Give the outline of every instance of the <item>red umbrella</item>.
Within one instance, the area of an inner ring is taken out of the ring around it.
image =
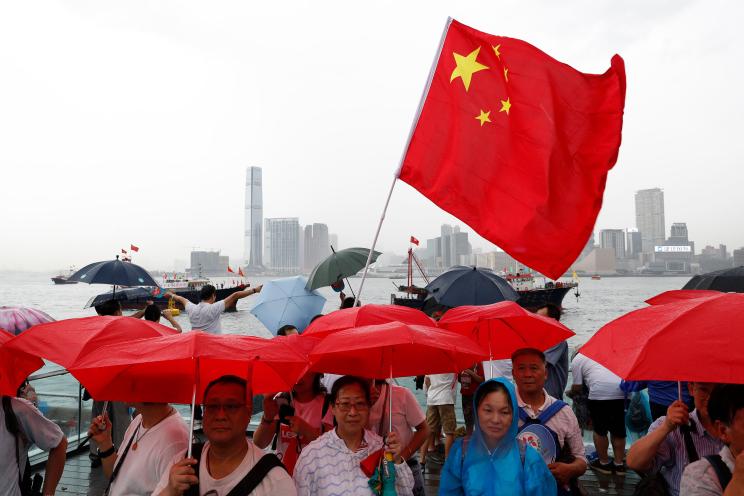
[[[18,388],[29,375],[40,368],[44,365],[43,361],[37,357],[32,356],[21,352],[8,350],[5,345],[14,338],[14,335],[0,328],[0,396],[16,396]]]
[[[744,293],[717,293],[714,295],[647,307],[629,313],[605,325],[580,349],[581,353],[603,365],[622,378],[628,380],[693,381],[727,383],[744,383]]]
[[[7,345],[7,349],[24,352],[51,361],[68,368],[80,357],[105,345],[130,340],[175,334],[179,332],[170,327],[145,320],[118,316],[94,316],[92,317],[69,319],[37,325],[24,332]]]
[[[434,321],[420,310],[396,305],[387,305],[369,304],[364,306],[338,310],[324,316],[320,317],[310,324],[302,334],[306,336],[324,337],[330,333],[356,327],[397,322],[414,325],[435,326]]]
[[[575,335],[572,331],[558,321],[528,311],[511,300],[493,304],[478,306],[461,306],[447,311],[437,324],[440,328],[449,330],[472,338],[489,352],[490,360],[510,358],[513,352],[522,348],[535,348],[543,351]]]
[[[720,291],[708,290],[669,290],[645,300],[645,303],[652,305],[656,305],[682,301],[720,294]]]
[[[433,327],[405,324],[398,322],[384,324],[365,326],[332,333],[322,340],[310,353],[311,370],[340,374],[351,374],[368,378],[397,377],[450,372],[456,373],[487,357],[481,347],[469,339],[457,334]],[[388,408],[392,416],[392,404]],[[392,403],[392,395],[388,396]]]
[[[273,393],[279,391],[290,391],[296,382],[307,372],[309,365],[309,354],[320,341],[318,338],[296,335],[278,336],[268,340],[268,344],[260,350],[258,357],[252,364],[252,381],[254,393]]]

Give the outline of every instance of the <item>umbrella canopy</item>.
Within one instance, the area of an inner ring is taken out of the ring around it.
[[[720,292],[709,290],[669,290],[652,297],[644,301],[649,305],[656,305],[678,302],[703,297],[714,296]]]
[[[691,381],[729,383],[744,383],[744,321],[741,317],[744,312],[744,294],[734,293],[719,293],[716,295],[652,306],[633,311],[605,325],[580,349],[581,353],[603,365],[622,378],[628,380]]]
[[[434,326],[434,321],[420,310],[396,305],[387,305],[370,304],[362,306],[338,310],[318,318],[309,325],[302,335],[322,337],[330,333],[357,327],[394,322],[417,325]]]
[[[7,350],[4,345],[13,339],[14,335],[0,328],[0,396],[16,396],[18,389],[23,382],[30,374],[44,366],[43,361],[37,357],[32,356],[15,350]]]
[[[695,276],[689,280],[682,289],[712,290],[724,292],[735,292],[744,293],[744,266],[740,266],[734,268],[715,271],[700,275]]]
[[[251,311],[264,325],[272,334],[276,335],[277,331],[281,326],[289,324],[295,327],[300,331],[304,330],[314,316],[322,312],[326,299],[316,291],[310,291],[306,289],[306,278],[299,276],[272,280],[265,283]]]
[[[139,300],[143,302],[147,300],[154,299],[155,297],[151,291],[145,288],[139,287],[133,287],[131,288],[123,288],[115,292],[107,292],[91,297],[83,308],[87,308],[96,306],[110,300],[123,301],[134,301]]]
[[[93,284],[109,284],[117,286],[159,286],[152,277],[144,268],[129,262],[122,262],[117,255],[115,260],[98,262],[87,265],[70,276],[68,280]]]
[[[308,290],[312,290],[322,287],[328,286],[343,278],[353,276],[365,267],[370,250],[366,248],[355,247],[341,250],[334,252],[314,268],[309,277],[306,286]],[[374,263],[382,252],[373,251],[370,263]]]
[[[456,266],[439,276],[426,286],[427,291],[438,304],[448,307],[456,307],[464,305],[485,305],[505,301],[516,301],[520,296],[506,280],[500,277],[488,268]]]
[[[479,306],[461,306],[447,311],[437,324],[439,328],[445,329],[471,338],[488,351],[491,359],[507,359],[517,350],[523,348],[535,348],[543,351],[573,336],[574,332],[556,320],[530,312],[511,300],[494,304]]]
[[[471,340],[455,333],[433,327],[394,323],[365,326],[329,334],[310,352],[311,370],[339,374],[351,374],[369,378],[398,377],[437,373],[458,372],[487,357],[481,347]]]
[[[93,398],[119,401],[191,403],[195,389],[197,402],[202,400],[204,390],[211,381],[223,375],[234,375],[250,380],[253,393],[290,390],[307,366],[307,361],[301,354],[287,355],[287,349],[271,348],[272,340],[251,336],[229,335],[216,335],[199,331],[192,331],[181,334],[114,344],[102,347],[85,355],[69,370],[90,392]],[[262,374],[253,372],[254,363],[276,361],[277,369],[289,363],[301,363],[301,365],[283,373]]]
[[[91,317],[70,319],[38,325],[28,330],[6,345],[8,349],[23,352],[52,361],[66,368],[71,367],[79,357],[108,344],[137,339],[169,335],[179,333],[174,329],[154,322],[122,316],[95,316]]]
[[[307,372],[309,365],[309,354],[321,340],[314,337],[307,337],[296,334],[287,336],[277,336],[269,340],[268,344],[261,350],[258,359],[252,364],[252,381],[254,385],[254,393],[275,393],[281,391],[289,391],[294,384]],[[290,388],[279,389],[272,385],[287,384],[294,377],[296,381],[290,384]]]
[[[0,327],[8,332],[17,335],[29,328],[36,325],[49,322],[56,320],[44,312],[38,309],[16,306],[0,306]]]

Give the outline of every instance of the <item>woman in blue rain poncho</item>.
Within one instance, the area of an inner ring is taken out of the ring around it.
[[[518,416],[514,414],[516,402],[514,386],[503,377],[481,383],[474,396],[474,408],[476,416],[475,428],[471,438],[457,440],[452,447],[442,471],[439,492],[440,496],[481,496],[509,495],[514,496],[548,496],[557,494],[556,482],[542,458],[532,447],[521,445],[517,439]]]

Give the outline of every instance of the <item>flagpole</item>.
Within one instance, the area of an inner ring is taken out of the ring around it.
[[[436,69],[448,31],[453,19],[448,17],[443,30],[438,48],[431,66],[429,75],[421,96],[418,108],[410,129],[408,138],[405,146],[386,201],[373,241],[365,266],[361,283],[356,297],[354,301],[354,306],[360,301],[363,288],[376,244],[385,216],[395,184],[400,175],[405,157],[418,122],[435,73]]]

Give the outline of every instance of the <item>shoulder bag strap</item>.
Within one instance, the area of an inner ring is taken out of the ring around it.
[[[724,492],[730,482],[732,478],[732,473],[728,467],[722,459],[720,455],[716,454],[714,455],[709,455],[704,457],[712,466],[716,474],[722,489]]]
[[[123,464],[131,446],[141,426],[141,422],[140,424],[130,438],[126,446],[124,451],[120,457],[117,457],[112,473],[109,479],[107,487],[104,494],[108,494],[111,485],[117,476]]]
[[[690,433],[691,426],[683,425],[680,428],[684,440],[686,452],[687,452],[688,462],[692,463],[700,459]]]
[[[278,467],[285,468],[276,455],[270,453],[264,455],[245,476],[226,496],[245,496],[251,494],[258,486],[272,469]]]
[[[561,400],[557,400],[549,406],[538,416],[538,420],[543,424],[547,423],[552,417],[560,411],[564,407],[568,405]]]

